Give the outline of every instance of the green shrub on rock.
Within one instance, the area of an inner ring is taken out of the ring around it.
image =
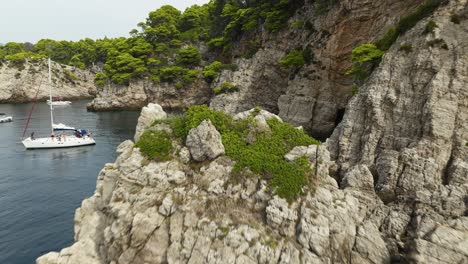
[[[160,77],[161,81],[165,81],[167,82],[174,81],[176,78],[181,77],[187,73],[188,69],[178,66],[172,66],[170,67],[162,68],[160,71]]]
[[[352,56],[353,68],[346,72],[347,75],[353,75],[356,82],[360,82],[367,78],[368,74],[369,67],[372,68],[379,63],[385,51],[380,50],[373,44],[369,43],[365,43],[353,49]]]
[[[199,51],[195,47],[191,46],[188,47],[180,50],[179,51],[177,55],[177,60],[178,64],[185,65],[197,65],[199,64],[201,60],[201,56]]]
[[[429,34],[429,33],[433,34],[435,30],[435,28],[437,28],[438,27],[436,23],[432,20],[430,20],[426,25],[423,33],[425,34]]]
[[[301,67],[305,64],[305,60],[303,54],[303,52],[298,50],[292,50],[281,60],[279,61],[280,65],[286,68],[288,68],[297,67],[297,68]]]
[[[301,158],[293,162],[289,162],[283,158],[289,152],[296,146],[304,146],[320,143],[303,132],[303,130],[299,130],[288,124],[280,121],[274,118],[267,121],[271,131],[261,132],[255,135],[255,140],[252,142],[247,142],[247,138],[249,133],[256,124],[252,117],[245,120],[234,121],[232,117],[221,112],[212,110],[205,106],[194,106],[189,108],[186,114],[186,119],[179,119],[177,122],[177,129],[180,135],[186,135],[191,128],[195,128],[204,120],[210,120],[212,123],[221,134],[227,157],[228,156],[236,162],[233,172],[233,178],[237,174],[249,170],[255,174],[269,181],[272,187],[279,196],[291,201],[301,194],[303,187],[308,183],[312,173],[308,159]],[[171,125],[174,131],[175,126]]]
[[[98,72],[95,77],[94,81],[97,86],[102,87],[106,84],[107,80],[107,75],[103,72]]]
[[[140,138],[135,145],[135,147],[139,148],[144,155],[151,160],[162,161],[166,161],[170,159],[171,154],[173,150],[172,142],[169,135],[164,131],[147,131],[142,134]]]
[[[209,65],[205,66],[203,70],[203,76],[205,80],[209,83],[211,83],[214,79],[218,77],[220,72],[221,72],[223,65],[222,63],[218,61],[214,61]]]
[[[217,87],[213,88],[213,90],[216,95],[224,93],[231,93],[239,91],[239,88],[235,85],[229,82],[225,82],[219,87]]]
[[[398,23],[395,27],[390,29],[383,37],[375,42],[376,46],[381,50],[385,51],[389,49],[391,45],[395,42],[398,37],[406,32],[412,28],[421,20],[429,15],[439,6],[446,1],[444,0],[427,0],[417,7],[415,11],[408,15],[400,19]]]

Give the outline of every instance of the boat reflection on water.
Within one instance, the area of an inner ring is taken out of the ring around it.
[[[72,160],[80,158],[85,154],[90,152],[94,150],[95,145],[88,145],[90,146],[85,146],[81,148],[77,148],[47,149],[40,149],[39,151],[25,152],[25,157],[26,157],[32,160],[51,160],[55,161],[58,160]]]

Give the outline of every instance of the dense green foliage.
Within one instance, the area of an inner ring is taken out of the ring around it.
[[[239,88],[235,85],[229,82],[225,82],[221,84],[222,85],[218,87],[214,87],[213,90],[215,94],[230,93],[234,92],[239,91]]]
[[[355,80],[363,81],[367,76],[368,72],[367,67],[374,67],[380,60],[384,53],[383,51],[379,49],[373,44],[369,43],[365,43],[353,49],[352,54],[352,59],[353,65],[352,69],[345,74],[352,74],[355,78]]]
[[[183,65],[198,65],[201,61],[201,56],[199,52],[195,47],[191,46],[188,47],[180,50],[179,51],[177,55],[177,63]]]
[[[166,132],[162,131],[146,131],[141,135],[140,139],[136,142],[135,147],[140,148],[140,151],[147,157],[152,160],[161,161],[165,161],[170,159],[173,149],[172,142],[170,136]]]
[[[254,33],[264,27],[274,32],[287,25],[287,21],[294,13],[300,7],[304,4],[304,0],[270,0],[248,1],[226,0],[213,0],[208,3],[200,6],[194,5],[181,12],[172,6],[166,5],[149,13],[146,20],[137,24],[137,28],[130,30],[130,38],[108,38],[93,40],[88,38],[78,41],[59,41],[48,39],[43,39],[34,44],[10,42],[0,47],[0,62],[7,60],[19,67],[28,59],[38,59],[50,57],[54,61],[83,69],[96,65],[104,65],[104,72],[95,78],[96,85],[101,86],[107,83],[126,85],[134,78],[147,78],[155,82],[174,82],[178,87],[182,87],[194,81],[199,75],[200,65],[207,65],[203,71],[203,77],[208,82],[212,82],[224,68],[209,61],[203,61],[199,50],[195,47],[200,41],[205,42],[211,47],[223,53],[215,52],[214,60],[218,56],[218,60],[226,62],[232,58],[230,52],[234,42],[238,42],[245,37],[249,47],[240,56],[250,56],[259,48],[261,43],[257,40]]]
[[[278,62],[284,67],[289,68],[295,67],[298,68],[303,66],[305,63],[303,52],[298,50],[292,50],[282,59]]]
[[[95,77],[94,81],[97,86],[103,87],[105,85],[108,78],[107,75],[103,72],[98,72],[95,76]]]
[[[312,171],[309,163],[306,158],[301,158],[293,162],[288,162],[283,157],[296,146],[315,144],[319,144],[319,142],[305,134],[302,130],[299,130],[286,123],[283,123],[276,119],[272,119],[267,121],[271,131],[256,133],[254,142],[247,140],[249,133],[256,125],[252,116],[246,120],[233,121],[232,117],[221,112],[212,110],[205,106],[191,106],[184,116],[177,116],[164,120],[155,122],[153,125],[163,122],[170,125],[173,131],[173,136],[184,141],[187,136],[189,130],[196,127],[204,120],[210,120],[217,130],[221,133],[227,156],[236,161],[236,164],[233,170],[233,177],[247,169],[256,174],[268,180],[278,195],[289,200],[296,198],[302,192],[302,188],[309,184]]]

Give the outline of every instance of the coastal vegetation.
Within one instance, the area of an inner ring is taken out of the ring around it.
[[[400,35],[402,35],[411,29],[421,20],[429,16],[439,6],[447,2],[447,0],[426,0],[421,4],[412,12],[406,16],[401,18],[397,24],[388,30],[384,36],[373,43],[364,43],[354,48],[352,52],[352,59],[353,65],[351,69],[346,72],[347,75],[353,75],[356,85],[360,86],[373,70],[380,62],[382,55],[390,48]],[[431,20],[426,25],[423,33],[433,33],[438,24]],[[402,50],[409,51],[407,44]]]
[[[95,80],[96,86],[102,86],[108,83],[112,83],[120,85],[128,85],[132,79],[146,78],[156,82],[170,82],[181,88],[193,82],[196,78],[201,77],[210,83],[217,77],[222,69],[235,69],[235,67],[222,67],[229,64],[234,55],[231,51],[234,44],[246,35],[260,30],[264,27],[271,32],[276,32],[287,25],[287,20],[294,14],[295,10],[304,4],[303,0],[244,1],[226,0],[214,0],[204,5],[194,5],[182,12],[171,6],[167,5],[149,13],[146,21],[138,23],[136,28],[131,30],[129,38],[107,38],[95,40],[87,38],[77,41],[59,41],[48,39],[43,39],[34,44],[10,42],[0,47],[0,61],[10,61],[19,68],[28,59],[36,60],[49,57],[54,61],[83,69],[87,67],[98,66],[102,71],[97,73]],[[247,41],[251,47],[244,52],[247,53],[234,56],[251,56],[259,46],[259,41],[253,37]],[[200,50],[204,43],[210,47],[212,53],[209,58],[202,58]]]
[[[165,120],[157,120],[152,126],[164,123],[170,126],[172,130],[172,138],[184,143],[190,130],[196,127],[204,120],[210,120],[222,136],[222,140],[227,156],[236,161],[232,177],[248,171],[267,180],[278,195],[288,200],[292,200],[302,193],[303,188],[312,184],[311,179],[312,172],[309,162],[306,158],[301,158],[291,162],[285,161],[284,156],[296,146],[307,146],[313,144],[320,144],[317,140],[307,135],[304,131],[273,118],[267,121],[269,129],[264,131],[256,130],[257,125],[254,119],[255,115],[259,113],[259,109],[253,112],[250,117],[244,120],[234,120],[231,116],[219,111],[213,110],[204,105],[190,107],[183,116],[175,116]],[[149,157],[160,156],[167,157],[167,148],[161,149],[161,154],[155,154],[153,146]],[[153,131],[145,133],[137,144],[137,148],[151,135],[155,135]],[[153,142],[167,140],[167,134],[160,134],[163,138],[154,139]]]

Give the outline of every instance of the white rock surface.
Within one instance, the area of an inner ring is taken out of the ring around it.
[[[190,152],[193,159],[197,161],[212,160],[226,152],[222,143],[222,139],[220,134],[209,120],[203,120],[199,126],[190,130],[186,140],[186,144]]]
[[[0,64],[0,103],[13,103],[30,102],[34,100],[37,92],[37,100],[44,101],[49,98],[49,86],[47,81],[48,71],[48,65],[46,59],[36,62],[31,61],[25,62],[23,67],[15,67],[10,63]],[[52,62],[52,96],[57,97],[62,97],[66,99],[75,99],[92,98],[96,93],[96,88],[94,84],[94,74],[89,71],[67,66]],[[74,75],[77,79],[75,80],[68,77],[66,71]]]
[[[143,157],[129,140],[118,147],[119,156],[114,163],[107,164],[98,177],[96,192],[82,203],[75,216],[75,242],[70,248],[38,258],[38,264],[119,263],[386,263],[397,262],[420,263],[468,263],[468,220],[466,213],[468,186],[466,171],[468,130],[468,104],[467,31],[467,20],[465,16],[458,25],[449,20],[453,13],[460,13],[467,4],[467,0],[452,0],[400,37],[387,53],[368,81],[351,102],[342,123],[325,145],[296,147],[284,157],[289,161],[305,155],[317,170],[308,180],[310,185],[298,199],[289,203],[275,196],[267,180],[248,174],[232,172],[234,162],[223,156],[208,162],[214,151],[205,149],[213,138],[222,146],[220,138],[208,137],[208,130],[215,134],[210,123],[206,122],[193,130],[189,151],[198,154],[203,163],[187,164],[178,158],[165,162],[142,162]],[[421,35],[428,20],[435,20],[438,26],[434,35]],[[448,51],[441,44],[431,47],[426,43],[435,38],[443,39],[447,44]],[[399,47],[408,41],[416,48],[410,53],[399,51]],[[358,1],[370,9],[374,3]],[[349,4],[352,13],[357,8]]]
[[[149,126],[155,121],[157,120],[161,120],[167,118],[167,115],[159,104],[150,103],[147,106],[142,109],[137,125],[134,140],[137,141],[145,129]]]

